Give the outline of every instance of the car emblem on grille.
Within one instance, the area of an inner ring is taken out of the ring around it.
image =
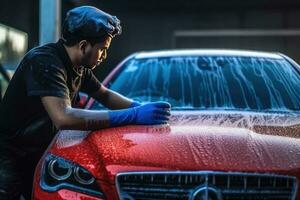
[[[221,192],[216,189],[212,187],[206,186],[202,186],[193,191],[189,199],[190,200],[222,200],[222,197]]]

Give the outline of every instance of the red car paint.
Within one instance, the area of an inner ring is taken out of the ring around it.
[[[50,153],[72,161],[87,169],[96,179],[99,186],[105,195],[105,199],[119,199],[116,187],[116,174],[123,172],[166,171],[201,171],[206,170],[213,171],[263,173],[287,175],[296,177],[300,181],[300,122],[295,116],[249,112],[204,112],[197,111],[181,112],[173,111],[169,125],[149,126],[127,126],[90,132],[86,131],[62,131],[57,134],[45,155]],[[66,189],[59,190],[55,192],[48,192],[41,189],[40,184],[42,166],[44,162],[43,157],[36,169],[33,195],[33,199],[51,200],[56,199],[84,199],[88,200],[101,199],[95,197]],[[119,65],[108,77],[104,82],[106,84],[118,70],[121,65]],[[93,98],[88,103],[88,108],[93,102]],[[300,191],[298,187],[298,200]]]
[[[300,145],[299,141],[300,133],[300,129],[295,127],[294,132],[288,132],[295,126],[282,127],[284,126],[273,126],[272,135],[262,129],[260,125],[253,128],[245,127],[230,127],[229,123],[227,127],[201,126],[195,126],[196,118],[188,123],[182,124],[182,113],[173,112],[173,117],[169,125],[153,126],[127,126],[123,127],[106,129],[89,133],[80,131],[81,136],[80,138],[76,132],[62,131],[56,137],[48,152],[62,157],[66,159],[74,161],[90,171],[93,176],[97,178],[102,190],[107,194],[108,199],[118,199],[117,192],[115,186],[115,177],[117,173],[131,171],[172,171],[176,170],[195,171],[201,170],[250,172],[275,173],[300,177]],[[37,174],[35,185],[35,199],[70,199],[90,199],[79,193],[66,190],[60,191],[50,194],[41,190],[39,186],[39,174]],[[283,132],[290,135],[294,137],[280,136]],[[225,116],[217,116],[230,119],[234,117],[229,115]],[[37,169],[41,168],[41,162],[40,164]],[[197,113],[198,117],[202,113]],[[267,130],[268,126],[263,126]]]

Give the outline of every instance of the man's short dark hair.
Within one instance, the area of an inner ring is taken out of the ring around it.
[[[105,39],[101,38],[103,39],[95,38],[91,38],[75,37],[72,37],[68,38],[63,38],[63,41],[65,45],[69,47],[72,46],[76,45],[78,43],[83,40],[85,40],[93,46],[98,43],[104,42],[106,38]]]
[[[65,45],[72,46],[83,40],[87,40],[91,45],[98,43],[104,42],[107,38],[109,36],[113,38],[115,36],[121,34],[121,27],[120,22],[117,17],[104,12],[95,7],[89,6],[83,6],[72,9],[68,12],[63,25],[62,35]]]

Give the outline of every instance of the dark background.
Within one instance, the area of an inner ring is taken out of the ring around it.
[[[178,0],[108,0],[90,0],[86,1],[70,0],[62,0],[62,20],[68,10],[74,7],[82,5],[93,5],[113,15],[116,15],[122,21],[123,32],[121,36],[115,38],[108,53],[108,58],[96,72],[100,80],[119,62],[128,55],[137,51],[180,48],[225,48],[259,50],[281,52],[286,54],[300,62],[300,35],[288,36],[246,36],[242,37],[238,36],[230,36],[226,37],[220,36],[202,36],[184,37],[176,35],[177,31],[198,30],[215,30],[216,32],[224,30],[275,30],[300,30],[300,0],[254,0],[250,1],[232,0],[223,1],[221,0],[186,0],[182,1]],[[1,0],[0,11],[0,23],[13,27],[28,33],[28,40],[29,49],[39,44],[38,34],[39,30],[39,0]]]

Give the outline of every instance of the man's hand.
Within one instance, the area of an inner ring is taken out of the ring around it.
[[[165,124],[168,122],[170,114],[170,110],[171,106],[169,103],[165,102],[154,102],[152,103],[148,103],[141,106],[134,107],[134,110],[135,108],[137,113],[136,116],[136,124],[146,124],[144,125],[150,124],[148,125],[155,124]]]
[[[171,107],[169,103],[165,102],[151,102],[153,103],[142,104],[144,105],[134,107],[132,108],[114,111],[109,111],[109,118],[110,126],[117,126],[129,124],[150,125],[160,124],[164,124],[168,122],[170,114],[170,109]]]

